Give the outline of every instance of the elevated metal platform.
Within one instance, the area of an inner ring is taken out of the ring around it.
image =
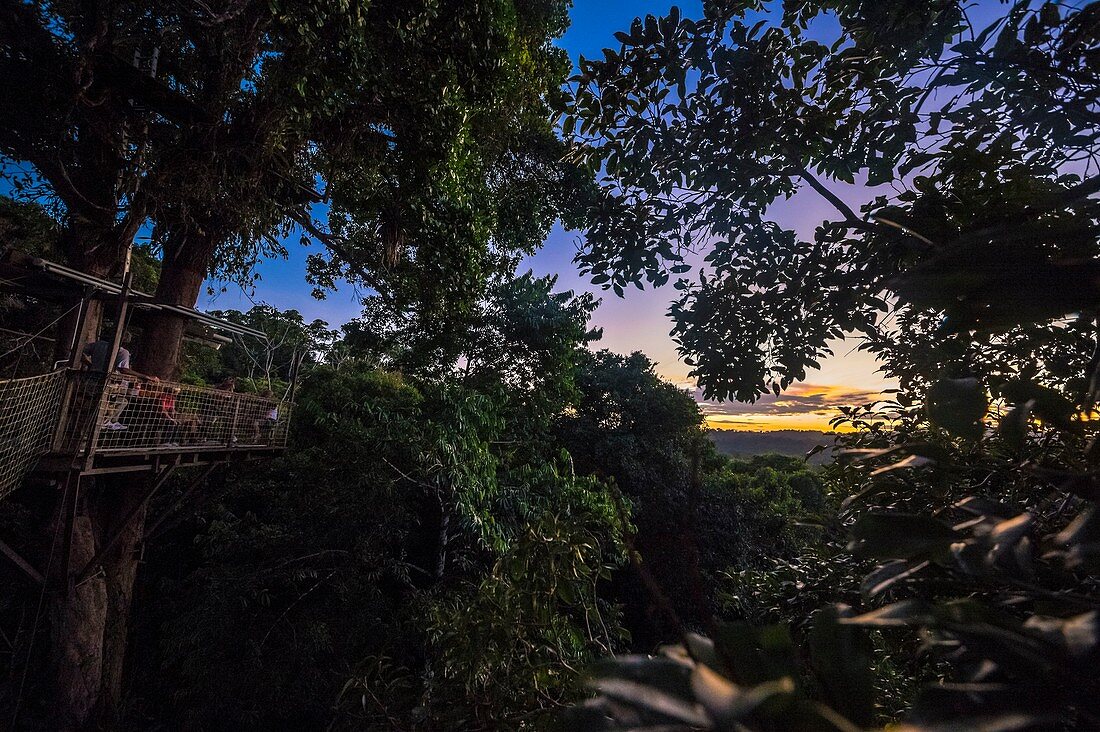
[[[42,376],[0,382],[0,498],[15,489],[30,472],[90,475],[157,470],[169,463],[179,467],[271,457],[286,447],[292,403],[271,397],[178,383],[143,381],[117,373],[108,375],[63,369]]]

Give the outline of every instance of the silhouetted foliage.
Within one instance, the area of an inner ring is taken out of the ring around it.
[[[733,573],[726,597],[738,615],[784,624],[761,629],[729,623],[668,650],[659,658],[620,658],[598,675],[599,698],[579,711],[578,728],[615,730],[665,724],[667,729],[865,729],[904,716],[907,729],[1095,729],[1098,590],[1093,575],[1096,432],[1092,411],[1097,394],[1097,176],[1097,5],[1025,2],[969,8],[958,2],[799,2],[773,6],[755,2],[712,2],[698,21],[671,14],[638,21],[601,60],[582,62],[567,128],[577,132],[577,154],[607,172],[583,266],[614,290],[644,278],[658,285],[688,270],[687,253],[705,252],[699,282],[678,281],[683,296],[672,310],[676,337],[709,396],[752,399],[801,379],[843,331],[857,331],[902,387],[885,402],[844,409],[837,422],[852,427],[844,463],[830,469],[829,488],[842,503],[821,547],[765,571]],[[773,221],[774,205],[804,189],[838,211],[807,239]],[[935,675],[897,663],[914,650],[917,631]],[[931,682],[905,710],[898,704],[912,689],[897,673]],[[854,183],[892,188],[855,193],[864,204],[844,201]],[[834,604],[812,613],[805,600]],[[847,533],[849,558],[836,544]]]

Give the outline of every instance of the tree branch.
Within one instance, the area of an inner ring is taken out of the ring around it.
[[[358,263],[344,243],[330,233],[320,230],[309,217],[295,213],[290,216],[299,226],[311,236],[321,242],[333,252],[344,260],[347,265],[370,287],[384,297],[383,290],[380,286],[376,276],[368,271],[365,267]]]
[[[795,169],[800,176],[821,196],[844,216],[844,223],[854,228],[870,233],[876,232],[877,228],[872,224],[860,218],[851,207],[827,188],[804,166],[796,163]]]

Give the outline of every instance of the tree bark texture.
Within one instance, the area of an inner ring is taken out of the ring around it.
[[[133,596],[139,565],[139,546],[144,534],[147,503],[142,500],[145,494],[143,481],[121,476],[111,488],[118,489],[102,499],[105,525],[101,535],[103,543],[118,530],[122,532],[118,545],[103,559],[102,581],[105,590],[106,614],[103,632],[102,661],[102,684],[97,714],[101,728],[114,729],[123,695],[123,684]],[[118,525],[137,501],[143,501],[136,516],[126,528]]]
[[[140,350],[134,355],[140,371],[163,379],[175,379],[178,370],[183,333],[187,323],[185,318],[171,314],[159,312],[150,315],[146,323],[145,331],[142,336]],[[197,262],[192,258],[179,258],[172,262],[165,261],[156,292],[156,301],[189,307],[195,307],[206,273],[206,257]]]
[[[54,724],[58,730],[80,730],[88,723],[98,702],[102,682],[103,638],[107,609],[106,587],[102,579],[97,577],[67,592],[56,591],[51,598],[49,615],[51,627],[50,665],[55,686],[51,707],[54,712]],[[91,517],[86,514],[77,516],[73,526],[72,561],[74,567],[81,567],[94,556],[96,546],[95,533]]]
[[[69,577],[61,580],[69,589],[52,592],[49,611],[51,623],[50,655],[53,680],[52,706],[57,730],[115,729],[124,690],[127,646],[134,589],[139,567],[137,552],[144,535],[147,506],[141,505],[132,522],[123,527],[124,519],[146,494],[145,487],[155,477],[123,475],[97,479],[80,503],[74,526]],[[186,319],[158,312],[148,319],[134,355],[138,371],[164,379],[176,378]],[[200,293],[212,247],[205,241],[193,247],[181,246],[163,264],[156,299],[161,302],[193,307]],[[84,252],[90,256],[71,260],[85,272],[101,278],[117,272],[119,265],[117,241],[105,241],[90,245],[91,232],[73,230],[67,248],[71,253]],[[76,335],[78,346],[95,339],[105,315],[111,314],[101,301],[91,301],[84,325]],[[71,582],[119,530],[121,538],[96,571],[77,588]],[[67,357],[77,319],[72,317],[67,337],[58,339],[59,358]]]
[[[50,604],[51,638],[50,658],[55,686],[51,703],[57,728],[62,730],[113,729],[122,696],[131,603],[138,566],[137,550],[143,535],[146,509],[144,502],[133,520],[126,526],[121,525],[131,510],[146,494],[144,483],[153,477],[135,478],[124,475],[113,478],[100,478],[81,504],[74,521],[69,576],[58,580],[61,586],[52,591]],[[77,586],[74,580],[119,530],[121,538],[113,550],[101,559],[103,565]],[[55,565],[63,566],[58,557]]]
[[[92,723],[101,704],[106,678],[103,671],[110,668],[113,682],[114,662],[119,656],[117,648],[108,648],[105,641],[108,628],[117,633],[118,619],[112,619],[111,589],[103,574],[95,574],[77,587],[72,580],[92,559],[103,542],[110,523],[112,508],[99,505],[105,493],[102,486],[89,483],[84,488],[90,488],[77,504],[68,559],[55,555],[52,560],[54,572],[68,566],[69,576],[48,578],[52,585],[48,602],[48,616],[50,621],[49,658],[51,673],[51,707],[56,727],[63,730],[85,729]],[[62,247],[71,265],[92,276],[106,278],[118,272],[122,265],[122,255],[134,232],[96,226],[88,222],[74,221],[62,235]],[[80,319],[75,309],[62,321],[55,347],[55,359],[67,359],[74,341],[78,349],[97,338],[104,318],[112,314],[112,308],[101,300],[88,300],[85,318]],[[61,525],[49,524],[50,544],[54,552],[63,552],[65,543],[59,538],[66,524],[62,511],[58,511],[56,520]],[[128,570],[115,568],[115,575],[126,576]],[[125,556],[134,554],[132,544]]]
[[[103,636],[101,692],[96,714],[100,727],[111,728],[116,721],[123,696],[127,646],[135,584],[139,567],[137,552],[145,531],[147,505],[141,505],[133,521],[126,528],[119,525],[145,494],[145,480],[154,480],[153,475],[141,481],[123,475],[112,480],[112,485],[98,498],[102,542],[119,531],[123,532],[117,547],[104,559],[103,570],[107,608]],[[156,312],[147,322],[135,355],[136,367],[144,373],[164,379],[174,379],[177,375],[185,318]],[[207,256],[195,251],[192,257],[175,256],[164,260],[156,294],[156,301],[190,307],[195,305],[205,277]]]

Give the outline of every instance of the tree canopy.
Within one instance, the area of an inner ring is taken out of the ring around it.
[[[1087,175],[1095,161],[1097,83],[1093,8],[1018,1],[995,15],[950,0],[926,3],[798,2],[710,2],[702,19],[687,19],[678,12],[637,21],[601,59],[583,59],[563,126],[575,136],[575,156],[605,175],[580,263],[596,283],[619,292],[631,282],[661,285],[673,279],[683,294],[673,308],[674,334],[707,395],[748,400],[800,380],[829,353],[829,342],[848,332],[873,334],[887,313],[942,311],[947,319],[941,335],[1042,321],[1092,307],[1096,299],[1094,269],[1097,177]],[[817,197],[836,212],[809,232],[785,226],[779,204],[797,195],[799,203]],[[696,282],[682,277],[697,264],[702,271]]]
[[[550,126],[548,107],[568,69],[564,54],[549,43],[568,23],[564,1],[514,3],[266,3],[181,4],[109,3],[92,12],[79,3],[4,4],[2,79],[10,97],[0,124],[0,145],[9,178],[54,202],[65,227],[69,260],[102,273],[117,272],[137,228],[151,222],[153,239],[165,258],[159,298],[193,300],[207,273],[246,282],[258,257],[279,255],[291,231],[328,247],[312,260],[311,273],[320,288],[345,277],[387,293],[460,310],[477,300],[470,296],[516,252],[531,252],[556,216],[569,214],[569,201],[584,181],[560,162],[562,148]]]
[[[57,243],[66,263],[88,274],[118,280],[133,261],[135,237],[147,235],[158,261],[154,301],[194,307],[208,277],[249,286],[257,260],[286,255],[287,240],[324,246],[310,261],[309,278],[321,293],[341,279],[372,290],[393,309],[417,313],[423,329],[437,333],[470,316],[494,276],[510,275],[520,254],[534,250],[555,218],[577,216],[573,201],[585,191],[585,178],[562,160],[563,144],[553,130],[549,107],[569,69],[565,54],[550,43],[567,26],[566,0],[375,2],[85,2],[0,2],[0,83],[7,95],[0,117],[0,169],[7,194],[41,203],[58,224]],[[87,642],[78,651],[88,662],[59,669],[74,680],[56,704],[58,726],[87,724],[93,711],[107,725],[119,711],[127,622],[145,511],[141,479],[119,479],[114,489],[86,493],[78,511],[75,546],[93,557],[119,525],[128,529],[97,574],[76,592],[50,594],[55,643]],[[190,364],[180,356],[185,319],[169,308],[145,313],[133,362],[139,373],[171,380]],[[234,371],[247,359],[249,376],[286,377],[285,348],[258,355],[237,347]],[[81,332],[56,338],[55,361],[67,343],[95,341],[104,316],[102,300],[92,299]],[[289,314],[268,313],[307,342],[319,335]],[[73,331],[76,308],[61,319]]]

